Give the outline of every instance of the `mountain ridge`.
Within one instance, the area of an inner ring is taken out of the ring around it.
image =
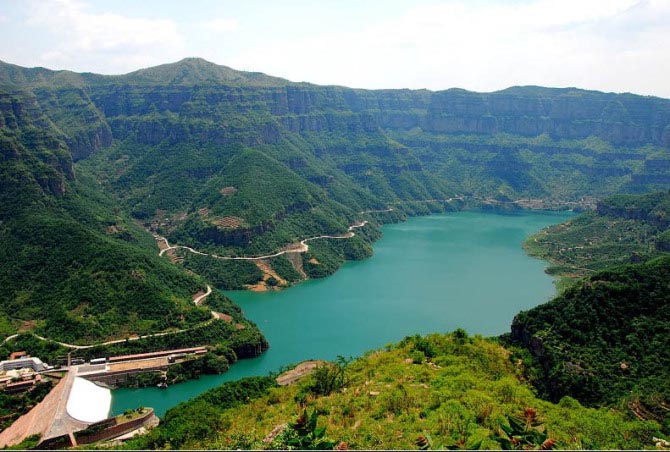
[[[189,69],[193,72],[200,72],[205,70],[211,73],[217,73],[218,77],[200,78],[200,82],[219,83],[229,81],[243,81],[260,86],[264,86],[262,80],[268,81],[272,86],[299,85],[321,87],[344,88],[356,91],[405,91],[439,93],[448,91],[455,92],[473,93],[485,95],[489,94],[538,93],[581,92],[624,96],[629,95],[646,98],[669,100],[670,98],[660,96],[640,94],[628,91],[616,92],[574,86],[554,87],[539,85],[514,85],[490,91],[479,91],[456,87],[450,87],[439,89],[417,88],[357,88],[339,84],[318,84],[304,81],[296,82],[280,77],[270,75],[260,71],[249,71],[239,70],[226,65],[218,64],[200,57],[190,56],[174,62],[141,68],[120,74],[102,74],[89,71],[79,72],[68,70],[55,70],[43,66],[27,67],[0,60],[0,73],[26,71],[31,74],[34,79],[48,74],[54,77],[63,76],[64,81],[69,76],[79,75],[84,79],[115,79],[132,76],[136,82],[147,82],[166,83],[165,76],[175,69]],[[32,77],[26,77],[22,80],[14,80],[14,83],[27,81]],[[8,78],[4,76],[0,81],[7,82]]]

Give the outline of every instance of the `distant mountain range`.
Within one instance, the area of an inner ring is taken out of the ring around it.
[[[380,223],[435,211],[532,198],[557,204],[618,193],[668,189],[670,183],[670,100],[629,94],[610,94],[569,88],[515,87],[492,93],[478,93],[457,89],[435,92],[423,90],[365,90],[291,82],[259,73],[243,72],[193,57],[178,62],[116,76],[25,68],[0,62],[0,246],[0,331],[6,336],[22,328],[63,340],[95,340],[195,325],[207,317],[207,309],[193,307],[189,297],[214,279],[222,287],[238,287],[261,279],[265,273],[246,261],[225,264],[231,279],[220,278],[190,254],[172,256],[179,265],[203,274],[207,280],[159,258],[154,240],[144,228],[167,237],[169,241],[218,255],[245,256],[268,254],[315,235],[344,233],[355,221],[370,220],[370,226],[351,240],[313,246],[308,253],[271,260],[266,264],[285,281],[328,275],[345,259],[368,257]]]

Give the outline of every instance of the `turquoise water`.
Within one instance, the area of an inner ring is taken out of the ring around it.
[[[259,358],[239,361],[224,375],[208,376],[164,389],[152,388],[134,390],[122,389],[113,391],[112,415],[140,405],[154,407],[160,417],[171,407],[223,382],[253,375],[262,375],[288,364],[314,358],[332,359],[338,356],[356,356],[417,333],[448,332],[460,327],[472,334],[495,335],[507,332],[515,313],[547,301],[554,294],[553,279],[542,272],[547,263],[526,256],[521,247],[524,238],[546,226],[562,222],[571,215],[566,213],[523,212],[517,215],[504,215],[476,212],[460,212],[413,218],[404,223],[384,226],[382,239],[374,244],[374,256],[363,261],[346,263],[336,274],[324,279],[307,281],[282,292],[257,293],[238,291],[225,293],[243,308],[246,316],[258,324],[272,346]]]

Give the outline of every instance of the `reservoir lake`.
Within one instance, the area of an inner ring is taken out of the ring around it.
[[[449,332],[461,327],[471,334],[490,336],[508,333],[514,314],[548,301],[555,293],[553,279],[544,273],[547,263],[527,256],[520,245],[527,236],[547,226],[568,220],[572,213],[526,211],[508,215],[470,211],[411,218],[407,222],[383,226],[383,238],[374,244],[374,255],[367,260],[346,263],[335,274],[324,279],[306,281],[284,291],[260,293],[241,291],[226,292],[260,328],[270,343],[270,349],[258,358],[238,361],[223,375],[210,375],[166,388],[118,389],[112,392],[111,414],[115,415],[139,405],[153,407],[160,417],[170,408],[224,382],[248,376],[262,375],[308,359],[333,359],[338,356],[353,357],[398,341],[407,335]]]

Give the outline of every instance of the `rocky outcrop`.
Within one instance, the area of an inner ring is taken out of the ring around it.
[[[238,359],[242,359],[253,358],[259,356],[269,348],[269,344],[263,335],[259,333],[255,333],[256,340],[252,341],[248,340],[243,342],[233,344],[232,348]]]
[[[640,196],[628,195],[621,195],[608,198],[597,203],[596,209],[598,214],[603,215],[628,219],[645,221],[653,225],[662,230],[670,226],[670,193],[666,192],[658,192]]]
[[[29,190],[30,181],[26,178],[26,174],[30,174],[33,182],[45,192],[59,197],[65,193],[68,180],[75,180],[75,175],[72,157],[67,146],[61,140],[58,133],[47,120],[35,96],[25,95],[21,97],[0,92],[0,122],[4,128],[0,137],[0,161],[12,162],[14,168],[22,168],[24,172],[20,180],[24,190]],[[17,183],[11,182],[12,186]]]
[[[67,138],[66,141],[75,161],[83,159],[99,150],[112,145],[112,134],[109,125],[105,122],[100,122],[94,124],[86,130]]]
[[[204,115],[211,119],[225,121],[225,113],[256,113],[278,118],[282,127],[291,132],[352,130],[371,133],[380,128],[405,130],[419,127],[432,133],[481,134],[507,133],[528,136],[548,135],[555,138],[575,139],[597,136],[617,146],[639,146],[645,144],[670,146],[670,101],[658,98],[603,93],[573,89],[553,89],[533,87],[521,87],[485,94],[456,89],[438,92],[401,90],[385,90],[371,91],[290,83],[280,87],[185,86],[173,87],[151,86],[131,88],[115,85],[93,87],[91,100],[107,118],[141,116],[170,111],[181,115],[181,119]]]

